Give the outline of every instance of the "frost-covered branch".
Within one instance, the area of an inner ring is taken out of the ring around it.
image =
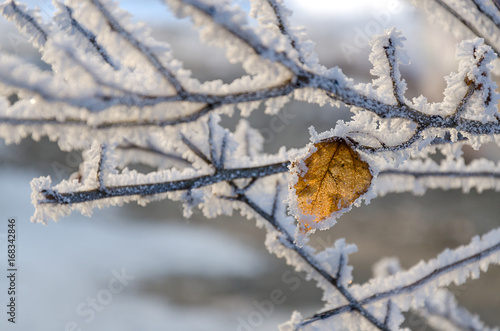
[[[500,172],[486,170],[491,168],[491,163],[479,162],[475,162],[467,166],[462,163],[454,170],[450,170],[456,166],[456,162],[445,162],[438,164],[432,162],[425,164],[418,162],[410,163],[404,168],[381,170],[378,176],[378,181],[374,189],[380,196],[388,193],[409,191],[419,194],[424,193],[427,188],[435,189],[439,188],[443,189],[460,188],[468,190],[475,186],[479,192],[487,189],[500,190]],[[264,176],[287,172],[290,163],[287,161],[279,163],[264,165],[257,167],[249,168],[219,169],[216,173],[202,176],[196,176],[182,180],[150,184],[127,185],[122,187],[106,187],[106,191],[103,195],[98,189],[69,193],[57,193],[49,191],[44,192],[43,203],[78,203],[120,196],[139,195],[153,195],[165,192],[182,190],[210,185],[224,181],[229,181],[240,178],[250,178],[254,180]],[[181,157],[145,147],[127,146],[117,146],[124,149],[135,148],[158,154],[165,158],[173,159],[187,165],[192,164]],[[187,138],[183,137],[182,142],[207,164],[211,164],[211,160],[207,157],[195,146]]]
[[[453,251],[447,250],[440,254],[437,258],[426,263],[421,263],[410,269],[385,278],[377,278],[362,286],[352,286],[353,293],[365,294],[364,298],[358,300],[361,305],[374,304],[388,298],[398,303],[399,308],[411,305],[416,309],[426,302],[421,299],[434,294],[433,289],[445,286],[453,282],[459,285],[463,283],[470,277],[475,278],[479,277],[480,271],[486,271],[490,264],[500,264],[500,229],[492,231],[481,238],[475,237],[469,245],[460,247]],[[316,321],[322,320],[351,311],[352,307],[348,305],[343,305],[336,308],[318,313],[301,322],[299,326],[305,326]],[[465,259],[461,257],[467,252]],[[373,294],[366,296],[372,290]],[[411,292],[412,296],[408,296]]]
[[[345,266],[343,262],[343,255],[340,255],[336,276],[334,276],[324,269],[320,262],[315,257],[310,254],[311,247],[300,247],[295,244],[293,235],[289,233],[282,227],[273,214],[268,214],[252,201],[242,194],[233,199],[245,203],[259,215],[271,224],[280,235],[279,240],[282,245],[288,249],[293,250],[317,275],[312,277],[316,279],[319,277],[335,288],[348,302],[348,307],[353,310],[357,311],[360,315],[367,319],[371,324],[381,330],[390,330],[386,323],[379,320],[368,311],[363,306],[351,293],[347,287],[343,284],[345,276],[343,274]]]
[[[339,67],[327,68],[320,64],[305,30],[291,25],[291,13],[282,0],[253,0],[249,15],[256,19],[250,24],[245,11],[227,1],[191,0],[165,0],[174,15],[188,17],[199,32],[201,41],[224,49],[229,62],[239,64],[246,73],[231,82],[195,80],[168,43],[154,40],[148,27],[136,22],[112,0],[67,0],[57,3],[51,22],[43,22],[38,12],[11,0],[0,5],[0,13],[17,25],[35,47],[51,70],[44,70],[19,57],[0,53],[0,137],[10,144],[31,135],[36,140],[45,135],[57,142],[63,151],[83,150],[83,161],[77,173],[55,184],[48,176],[32,180],[32,200],[36,208],[32,221],[46,223],[77,210],[88,216],[94,209],[134,201],[143,205],[153,200],[168,199],[182,202],[186,218],[198,207],[207,218],[240,212],[267,230],[267,248],[319,284],[326,304],[320,312],[304,320],[297,312],[283,328],[328,328],[397,330],[405,318],[401,313],[412,309],[431,321],[445,321],[461,328],[481,329],[484,325],[470,314],[463,313],[444,288],[452,282],[462,283],[500,260],[500,235],[497,229],[469,244],[407,270],[382,275],[363,285],[354,284],[348,256],[358,248],[341,240],[317,253],[308,243],[307,234],[333,226],[340,215],[364,201],[393,192],[424,193],[427,189],[500,190],[500,164],[480,158],[467,164],[462,157],[462,146],[478,148],[487,142],[500,142],[499,97],[495,80],[496,51],[500,46],[500,13],[497,2],[482,0],[430,0],[417,2],[440,20],[474,38],[457,45],[458,69],[447,76],[443,100],[431,104],[424,95],[410,100],[406,96],[407,85],[399,67],[410,63],[404,48],[405,37],[393,27],[372,39],[372,83],[359,83],[344,75]],[[340,121],[328,131],[319,133],[310,127],[311,143],[298,150],[283,147],[275,154],[264,153],[264,137],[243,118],[232,133],[220,125],[221,116],[238,114],[245,117],[261,109],[265,115],[277,115],[291,99],[318,104],[347,105],[354,114],[349,122]],[[303,214],[298,199],[301,192],[309,192],[300,204],[324,207],[325,215]],[[149,174],[128,169],[139,162],[153,168]],[[432,153],[442,153],[443,161],[432,161]],[[439,292],[441,302],[431,295]]]
[[[45,27],[40,23],[40,18],[39,14],[32,10],[27,9],[26,5],[22,4],[18,4],[13,0],[4,3],[4,4],[0,9],[0,13],[8,18],[17,20],[21,29],[32,37],[32,42],[35,46],[39,47],[43,47],[48,38],[48,34]]]
[[[499,43],[498,34],[500,27],[500,10],[495,0],[468,0],[464,1],[442,0],[428,0],[422,1],[412,0],[413,4],[426,10],[430,17],[442,24],[456,35],[469,37],[476,36],[484,39],[489,46],[491,46],[495,53],[499,54]]]
[[[496,27],[500,29],[500,8],[498,2],[495,0],[492,1],[492,4],[488,4],[484,1],[476,0],[471,0],[479,12],[489,19],[492,22],[496,25]]]
[[[431,327],[444,330],[452,328],[457,330],[470,331],[491,331],[498,330],[498,328],[491,328],[487,326],[480,320],[478,316],[471,313],[463,307],[459,306],[451,291],[440,289],[431,296],[427,298],[423,307],[414,311],[428,322]]]
[[[119,127],[152,126],[164,127],[195,121],[214,111],[226,111],[225,107],[250,103],[280,97],[286,97],[304,90],[313,88],[326,93],[330,98],[374,113],[382,119],[403,119],[410,120],[416,125],[413,136],[405,142],[400,142],[396,145],[389,145],[383,142],[377,147],[360,144],[352,139],[354,144],[367,151],[389,151],[409,148],[417,141],[421,140],[423,131],[433,128],[453,128],[460,132],[476,135],[488,135],[500,133],[500,124],[496,121],[487,123],[483,123],[474,118],[446,116],[433,113],[428,114],[405,101],[403,96],[406,86],[400,75],[398,65],[405,62],[404,55],[400,55],[402,47],[401,38],[397,33],[392,32],[388,39],[380,39],[381,43],[375,46],[372,62],[377,63],[379,58],[377,47],[381,50],[388,63],[392,86],[392,93],[396,99],[396,103],[382,101],[371,92],[360,93],[359,89],[350,84],[346,77],[334,71],[330,74],[318,73],[310,69],[305,69],[292,61],[287,67],[294,75],[279,83],[280,85],[257,90],[218,94],[191,91],[186,93],[176,82],[171,82],[180,93],[168,96],[151,95],[123,90],[127,95],[106,95],[100,91],[95,95],[89,97],[67,98],[53,95],[40,85],[31,91],[37,93],[51,103],[56,102],[87,108],[89,112],[79,115],[79,119],[68,116],[57,118],[46,112],[40,118],[0,116],[0,122],[13,126],[28,126],[27,132],[39,129],[31,125],[50,124],[60,128],[76,125],[88,126],[95,129],[103,129]],[[129,107],[157,107],[161,104],[180,103],[190,110],[188,114],[164,117],[156,115],[155,121],[132,119],[118,120],[111,114],[93,114],[94,111],[124,106]],[[129,38],[130,33],[119,27],[115,21],[109,21],[111,16],[98,1],[96,4],[110,25],[148,59],[155,68],[167,78],[166,68],[155,62],[153,54],[148,48]],[[490,89],[485,83],[476,83],[476,77],[468,77],[468,72],[462,72],[469,88],[455,107],[459,110],[465,109],[474,93],[484,93],[483,88]],[[478,68],[487,67],[491,57],[486,49],[480,49],[477,42],[473,53]],[[248,42],[254,40],[255,36],[232,25],[224,26],[225,29]],[[212,11],[196,3],[194,6],[206,15]],[[26,88],[25,82],[18,84],[13,76],[10,81],[10,85]],[[488,100],[496,99],[494,95],[488,90]],[[263,49],[264,45],[254,46],[252,49]],[[279,58],[272,58],[280,63],[284,62]],[[374,71],[375,76],[384,73]],[[214,11],[213,15],[223,15]]]
[[[180,83],[174,75],[165,67],[154,53],[145,45],[136,38],[129,32],[120,25],[120,24],[99,0],[92,0],[93,5],[101,12],[110,28],[121,36],[142,54],[146,57],[149,62],[153,65],[157,72],[161,74],[169,83],[173,85],[175,90],[178,94],[182,94],[184,90]]]
[[[123,197],[136,195],[141,196],[153,195],[173,191],[180,191],[188,189],[194,189],[221,182],[238,179],[259,178],[285,172],[288,170],[288,162],[279,163],[250,168],[218,169],[217,173],[182,180],[158,182],[147,184],[143,184],[116,186],[106,186],[105,189],[99,188],[91,190],[71,192],[59,192],[51,190],[41,190],[43,197],[38,203],[43,204],[72,204],[115,197]]]
[[[103,60],[115,69],[119,69],[118,68],[111,59],[109,55],[102,45],[96,41],[96,36],[94,33],[83,26],[76,20],[74,18],[72,14],[73,10],[66,5],[57,2],[56,5],[63,7],[71,22],[70,26],[74,27],[77,30],[90,42],[95,49],[101,56]]]

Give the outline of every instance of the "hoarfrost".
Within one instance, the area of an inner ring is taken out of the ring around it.
[[[471,38],[457,45],[458,70],[447,77],[443,101],[431,104],[424,95],[408,100],[405,96],[407,86],[399,66],[411,63],[402,44],[406,39],[400,31],[391,28],[372,40],[371,61],[375,78],[371,83],[359,83],[346,76],[339,67],[326,68],[319,61],[304,28],[291,24],[291,13],[282,0],[254,0],[249,14],[257,20],[250,25],[244,11],[228,1],[190,0],[166,0],[175,15],[190,18],[204,43],[223,48],[230,62],[239,64],[247,73],[226,84],[221,80],[201,82],[191,76],[166,42],[155,41],[147,24],[137,23],[114,0],[64,1],[55,3],[56,11],[51,22],[44,22],[38,11],[11,0],[0,5],[0,13],[17,25],[39,52],[50,70],[43,70],[18,57],[0,53],[0,137],[11,144],[30,136],[36,141],[45,135],[64,151],[83,150],[84,160],[77,173],[54,184],[49,176],[32,180],[33,223],[55,221],[76,210],[89,217],[94,209],[134,202],[144,206],[151,201],[169,199],[182,202],[186,218],[198,207],[207,218],[239,212],[267,231],[266,248],[322,288],[325,305],[319,313],[306,318],[296,311],[282,330],[344,328],[394,330],[400,328],[404,311],[412,310],[441,329],[453,325],[472,330],[488,329],[477,317],[461,308],[445,286],[475,278],[500,261],[500,230],[473,239],[469,245],[445,251],[436,258],[403,271],[396,259],[383,260],[375,266],[375,278],[364,284],[354,284],[347,256],[358,248],[342,239],[318,253],[309,244],[309,237],[297,234],[296,218],[315,217],[300,213],[294,189],[298,174],[309,170],[303,160],[316,151],[314,143],[339,136],[369,164],[374,183],[365,194],[315,228],[324,229],[336,224],[338,217],[360,203],[385,194],[399,192],[425,193],[429,189],[500,190],[500,164],[481,158],[467,164],[462,157],[462,146],[477,148],[488,142],[500,143],[497,84],[493,78],[500,44],[500,6],[488,0],[458,1],[445,0],[413,1],[451,30]],[[243,118],[232,133],[221,125],[221,116],[231,116],[237,108],[244,117],[255,111],[274,116],[291,100],[334,105],[346,104],[354,115],[349,122],[340,121],[323,133],[310,129],[311,143],[300,149],[281,147],[276,154],[264,154],[264,137]],[[132,163],[142,163],[154,168],[149,174],[128,169]],[[445,156],[440,162],[431,160],[435,152]]]

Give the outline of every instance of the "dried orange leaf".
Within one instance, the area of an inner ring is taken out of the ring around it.
[[[304,215],[314,215],[314,223],[319,223],[334,213],[350,206],[355,200],[368,191],[373,177],[367,162],[363,161],[358,153],[342,138],[334,137],[319,142],[313,145],[318,149],[304,160],[308,170],[298,174],[298,180],[294,187],[296,192],[299,207]],[[308,232],[311,228],[308,223],[302,223],[301,232]]]

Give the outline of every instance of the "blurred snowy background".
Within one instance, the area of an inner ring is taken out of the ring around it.
[[[35,177],[50,175],[55,183],[77,170],[81,154],[60,152],[55,143],[43,139],[39,144],[27,139],[19,145],[6,146],[0,141],[0,266],[5,272],[7,219],[15,215],[18,229],[18,313],[16,326],[7,323],[3,307],[0,330],[72,330],[74,324],[82,330],[244,330],[274,330],[297,309],[307,316],[322,307],[320,290],[264,249],[264,231],[257,229],[254,223],[237,216],[208,220],[198,213],[188,220],[183,219],[181,205],[167,201],[152,203],[144,209],[134,204],[95,212],[91,219],[75,214],[45,226],[28,222],[34,210],[30,200],[30,180]],[[341,218],[336,227],[313,236],[314,245],[319,249],[331,245],[339,238],[358,244],[359,252],[350,256],[356,282],[363,282],[371,277],[371,266],[386,255],[398,257],[404,267],[409,267],[421,259],[429,259],[447,247],[455,247],[469,241],[471,237],[498,226],[500,211],[497,194],[490,192],[464,195],[457,191],[433,191],[420,198],[405,194],[375,199],[370,205],[355,209]],[[305,26],[323,64],[340,66],[347,75],[362,81],[370,81],[369,47],[366,37],[393,26],[400,28],[408,40],[406,45],[413,64],[402,69],[409,86],[408,98],[424,94],[432,101],[441,99],[445,83],[443,77],[457,68],[454,54],[456,39],[439,26],[428,24],[422,13],[404,2],[395,0],[355,0],[349,1],[285,0],[294,11],[293,23]],[[243,70],[224,59],[223,51],[200,44],[188,20],[176,20],[159,1],[121,0],[122,7],[130,11],[136,20],[145,21],[153,28],[155,37],[169,42],[177,55],[197,78],[204,80],[218,78],[229,81],[241,75]],[[348,111],[293,102],[272,123],[270,117],[254,112],[248,120],[264,134],[267,150],[274,153],[280,146],[303,147],[309,140],[308,127],[313,124],[318,132],[330,129],[338,119],[349,119]],[[496,267],[478,280],[453,289],[460,303],[480,314],[487,324],[500,326],[500,268]],[[28,58],[43,66],[38,56],[12,24],[0,19],[0,50]],[[479,151],[466,150],[467,159],[482,154],[498,161],[498,150],[487,146]],[[49,1],[25,1],[31,6],[39,5],[45,18],[50,18],[52,7]],[[404,324],[414,330],[430,330],[416,317],[412,317]],[[0,301],[4,308],[7,301],[5,276],[0,283]],[[110,283],[121,273],[120,291],[110,292]],[[279,304],[268,305],[270,297],[281,292]],[[223,119],[227,127],[234,128],[237,118]],[[243,7],[250,8],[246,1],[238,0]],[[139,165],[138,170],[149,171]]]

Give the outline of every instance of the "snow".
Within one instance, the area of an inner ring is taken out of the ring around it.
[[[327,248],[316,255],[318,260],[323,266],[324,270],[326,270],[332,275],[338,275],[338,283],[347,286],[353,281],[352,273],[353,267],[348,264],[348,255],[357,252],[359,248],[354,244],[346,244],[344,237],[335,242],[334,246]]]
[[[406,39],[401,32],[393,28],[386,31],[384,35],[375,36],[371,42],[372,50],[369,59],[373,65],[373,69],[369,72],[378,78],[373,81],[373,85],[376,89],[377,95],[380,100],[389,104],[397,104],[399,100],[404,100],[404,94],[407,88],[406,82],[402,77],[399,69],[399,65],[410,65],[410,60],[403,47],[403,43]],[[398,100],[395,99],[394,92],[395,88],[397,92]],[[396,87],[392,84],[396,81]]]
[[[461,39],[466,39],[473,38],[477,36],[484,38],[488,44],[498,51],[498,47],[500,44],[500,40],[497,31],[496,21],[498,23],[498,11],[493,9],[492,0],[486,5],[484,0],[477,0],[473,2],[478,5],[476,6],[467,1],[461,0],[442,0],[444,6],[435,1],[426,1],[412,0],[413,5],[424,9],[428,17],[432,22],[442,25],[445,29]],[[456,18],[453,12],[467,22],[467,26]],[[483,14],[482,11],[488,15]]]
[[[479,192],[486,190],[500,191],[500,174],[496,172],[500,164],[484,159],[478,159],[474,160],[469,164],[465,164],[464,158],[460,158],[444,160],[439,164],[429,159],[425,160],[412,160],[408,161],[395,172],[391,172],[383,173],[387,169],[382,169],[374,189],[378,195],[382,196],[391,192],[411,192],[417,195],[421,195],[425,193],[427,189],[441,189],[445,190],[454,189],[462,189],[463,193],[468,193],[471,189],[475,189]],[[412,173],[417,175],[411,176]]]
[[[352,285],[351,290],[356,297],[369,297],[376,293],[391,293],[390,297],[402,310],[406,310],[410,307],[417,308],[422,307],[428,297],[432,297],[438,288],[447,286],[453,283],[457,285],[463,284],[468,278],[476,279],[480,272],[485,272],[489,264],[500,264],[500,229],[495,229],[483,235],[474,237],[468,245],[461,246],[453,250],[447,249],[433,259],[427,262],[422,261],[407,271],[401,271],[384,278],[375,278],[363,285]],[[383,300],[384,296],[380,294],[374,301]],[[403,293],[412,295],[397,295]]]
[[[47,33],[50,29],[50,26],[42,21],[39,9],[29,9],[25,4],[12,1],[6,1],[0,5],[0,13],[10,20],[15,22],[16,25],[25,33],[30,36],[30,41],[36,48],[43,49],[47,38]],[[32,20],[28,19],[28,17],[34,18]]]
[[[491,62],[497,58],[491,47],[484,45],[484,40],[480,38],[464,41],[457,46],[457,58],[459,62],[458,72],[446,77],[447,86],[444,92],[444,99],[441,105],[443,115],[450,115],[458,113],[464,118],[479,121],[483,123],[497,121],[494,115],[498,112],[497,105],[499,98],[497,91],[497,85],[489,75],[493,68]],[[459,109],[459,104],[457,101],[463,98],[470,84],[476,84],[478,89],[467,104],[466,109]]]

